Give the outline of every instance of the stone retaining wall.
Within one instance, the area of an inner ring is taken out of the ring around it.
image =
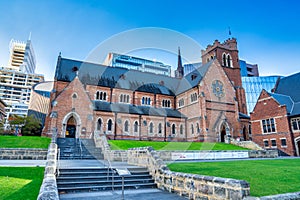
[[[105,135],[99,135],[95,134],[94,139],[96,147],[101,148],[105,160],[116,161],[128,162],[127,161],[127,154],[128,154],[127,150],[111,150],[110,146],[108,143],[107,139]]]
[[[263,150],[263,148],[262,148],[258,145],[252,141],[238,141],[233,139],[232,141],[231,139],[231,143],[238,146],[249,149],[256,150]]]
[[[54,130],[54,132],[52,135],[52,140],[49,146],[47,154],[47,160],[45,169],[43,182],[41,186],[37,200],[59,200],[59,198],[56,180],[57,160],[57,146],[56,142],[57,134]]]
[[[0,151],[0,160],[46,160],[47,156],[47,149],[40,149],[22,148],[1,148]]]
[[[157,151],[157,152],[162,160],[166,161],[170,161],[175,160],[172,156],[173,153],[180,154],[186,154],[190,153],[199,154],[203,155],[196,159],[222,159],[221,153],[222,154],[246,154],[244,153],[248,154],[248,157],[246,158],[273,158],[278,157],[278,151],[276,150],[253,150],[225,151],[196,151],[192,150],[180,151],[174,151],[176,150],[171,151],[159,150],[161,151]],[[207,156],[212,153],[216,154],[216,156],[215,157]],[[231,158],[238,158],[238,156],[234,157]]]
[[[170,171],[158,154],[151,146],[146,148],[136,148],[128,150],[128,164],[132,164],[144,167],[147,167],[150,173],[154,179],[156,184],[157,184],[158,188],[172,192],[178,193],[180,195],[186,197],[190,199],[221,199],[242,199],[250,194],[250,185],[246,181],[230,179],[215,177],[191,174],[174,172]]]

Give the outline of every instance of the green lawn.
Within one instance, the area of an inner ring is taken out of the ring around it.
[[[48,148],[49,144],[50,144],[51,140],[50,138],[34,136],[0,136],[0,148]]]
[[[15,200],[33,200],[37,199],[38,193],[43,180],[44,171],[44,167],[0,167],[0,199]]]
[[[237,179],[241,180],[245,180],[250,183],[250,192],[251,196],[262,196],[278,194],[291,192],[295,192],[300,191],[300,172],[299,168],[300,164],[300,159],[288,159],[284,160],[267,160],[239,161],[217,162],[208,162],[186,163],[173,163],[168,165],[170,169],[174,171],[206,175]]]
[[[221,143],[213,143],[193,142],[164,142],[144,141],[120,140],[109,140],[108,142],[113,150],[126,150],[129,148],[142,147],[151,146],[156,150],[247,150],[247,149],[237,146],[229,144]]]

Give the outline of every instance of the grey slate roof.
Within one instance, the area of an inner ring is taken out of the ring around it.
[[[250,119],[250,116],[247,115],[239,112],[239,118],[242,119]]]
[[[294,103],[292,99],[291,100],[290,96],[283,95],[281,94],[273,93],[269,93],[269,95],[273,97],[280,105],[286,105],[287,113],[291,113],[293,108]]]
[[[280,78],[274,93],[268,93],[273,97],[282,105],[286,105],[287,107],[287,112],[292,116],[296,115],[300,115],[300,72],[286,77]]]
[[[296,103],[295,102],[292,110],[292,111],[290,115],[292,116],[296,115],[300,115],[300,102]]]
[[[167,117],[182,118],[186,118],[186,116],[185,116],[179,112],[179,111],[167,108],[157,108],[146,106],[135,106],[130,104],[112,103],[107,102],[103,101],[99,101],[95,100],[94,102],[93,100],[94,110],[99,111],[111,112],[124,113],[134,114],[141,115],[158,116]]]
[[[55,75],[55,80],[62,81],[71,82],[75,77],[77,73],[73,70],[75,66],[78,70],[78,76],[80,80],[83,84],[96,85],[114,88],[120,88],[135,91],[135,90],[160,94],[170,95],[173,96],[181,93],[191,88],[196,86],[201,81],[207,70],[211,65],[213,61],[210,62],[200,67],[188,74],[182,79],[155,74],[138,71],[134,70],[129,70],[124,68],[114,67],[110,67],[98,64],[91,63],[73,60],[59,57],[57,64]]]
[[[289,96],[293,99],[294,102],[300,102],[300,72],[295,74],[294,74],[280,79],[275,91],[275,93],[277,93]]]
[[[176,94],[179,94],[184,92],[185,91],[198,85],[202,79],[205,75],[207,71],[213,62],[213,60],[211,60],[211,61],[205,64],[194,70],[188,74],[184,76],[184,77],[181,81],[177,90]]]

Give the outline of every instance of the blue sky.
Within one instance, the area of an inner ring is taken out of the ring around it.
[[[250,63],[258,63],[262,75],[268,75],[275,74],[286,75],[299,72],[300,66],[300,3],[294,0],[234,1],[226,0],[202,1],[198,0],[192,1],[161,0],[141,1],[133,0],[129,1],[123,0],[83,1],[59,0],[45,1],[25,0],[15,1],[0,1],[0,65],[7,65],[9,53],[8,45],[12,38],[25,41],[32,31],[32,41],[37,60],[37,72],[44,74],[47,80],[52,80],[58,55],[61,51],[63,57],[84,60],[94,48],[114,35],[132,29],[146,27],[156,27],[168,29],[181,33],[193,39],[203,47],[212,43],[216,39],[223,41],[228,38],[228,27],[231,27],[232,36],[237,38],[240,58]],[[163,61],[167,64],[176,65],[176,56],[171,56],[160,52],[154,53],[146,50],[141,52],[131,52],[134,54]],[[181,52],[184,57],[189,57],[190,52],[182,47]],[[194,51],[195,55],[200,57],[200,52]]]

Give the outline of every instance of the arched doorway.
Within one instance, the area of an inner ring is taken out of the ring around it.
[[[244,125],[243,132],[243,141],[246,141],[247,139],[246,131],[246,127]]]
[[[224,124],[222,124],[220,131],[220,142],[225,142],[226,134],[226,128]]]
[[[66,131],[65,137],[66,136],[68,138],[75,138],[76,136],[76,120],[72,115],[67,122]]]

